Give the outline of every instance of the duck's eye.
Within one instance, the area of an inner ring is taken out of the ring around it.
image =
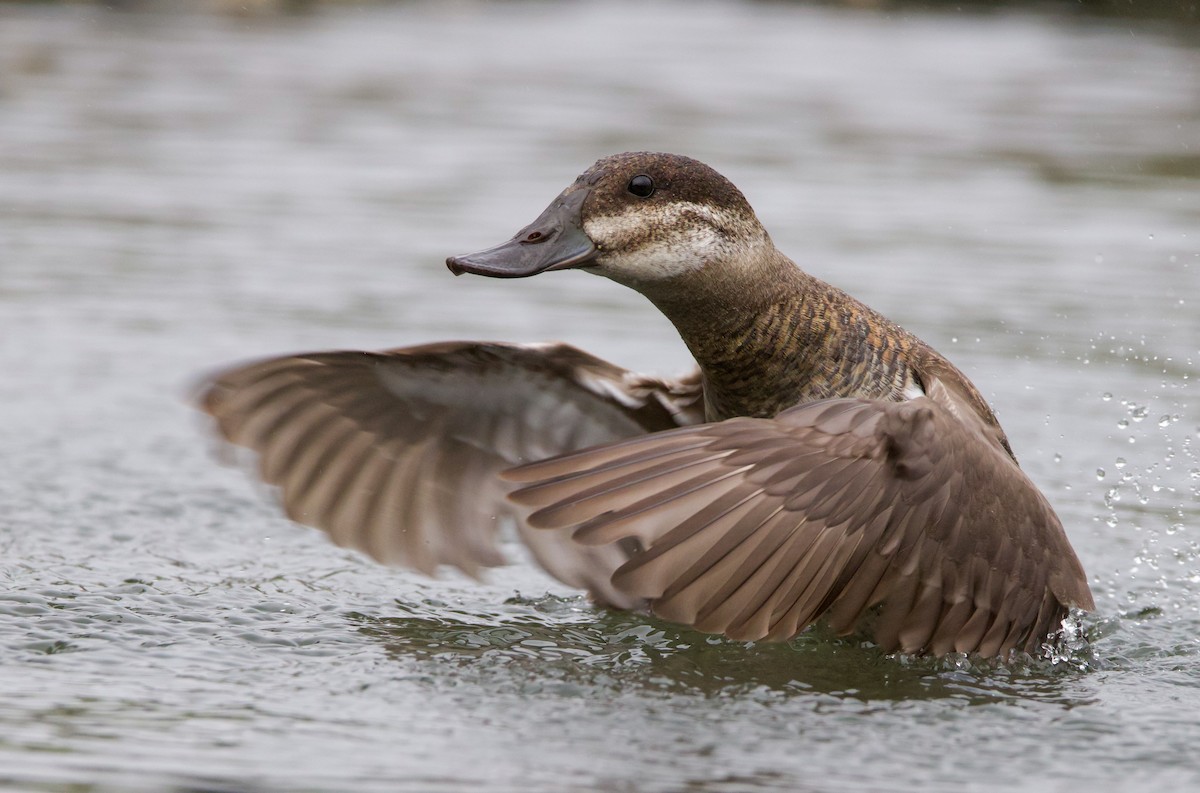
[[[628,185],[628,191],[633,194],[639,197],[649,197],[654,191],[655,187],[652,178],[644,174],[635,176],[631,179]]]

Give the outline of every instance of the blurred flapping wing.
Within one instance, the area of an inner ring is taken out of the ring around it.
[[[636,375],[567,345],[517,345],[471,342],[447,342],[376,353],[344,351],[291,356],[249,363],[216,374],[203,385],[199,401],[227,441],[257,452],[259,476],[277,489],[288,517],[325,530],[338,545],[356,548],[378,560],[431,573],[446,563],[475,576],[480,568],[504,563],[497,539],[498,520],[513,513],[497,473],[510,465],[701,420],[699,379],[671,383]],[[629,557],[626,548],[582,546],[561,533],[534,532],[518,526],[537,561],[563,582],[588,589],[601,601],[625,607],[636,603],[610,587],[611,572]]]

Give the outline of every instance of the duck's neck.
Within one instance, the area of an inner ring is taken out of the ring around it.
[[[771,416],[798,403],[839,396],[897,399],[912,382],[908,356],[919,341],[858,301],[804,272],[769,244],[752,262],[731,266],[719,264],[640,289],[676,327],[703,371],[708,420],[718,420],[736,416]]]

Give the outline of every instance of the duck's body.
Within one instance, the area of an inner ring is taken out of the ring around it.
[[[502,561],[495,544],[495,516],[510,513],[538,561],[560,580],[586,588],[601,602],[625,608],[647,606],[663,617],[737,638],[788,638],[824,616],[837,631],[850,632],[870,618],[875,638],[884,649],[932,653],[1034,651],[1071,607],[1092,608],[1085,575],[1048,503],[1021,471],[994,414],[968,379],[928,345],[845,293],[806,274],[775,248],[739,190],[702,163],[675,155],[637,153],[605,158],[582,175],[531,225],[497,248],[448,260],[451,270],[509,278],[580,266],[641,291],[671,320],[699,364],[699,375],[673,383],[635,375],[565,345],[529,346],[460,342],[379,353],[329,353],[271,360],[234,369],[215,378],[203,401],[227,438],[261,453],[263,479],[280,486],[287,514],[379,559],[431,571],[444,562],[469,571]]]

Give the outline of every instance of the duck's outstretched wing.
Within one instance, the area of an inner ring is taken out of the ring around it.
[[[888,650],[941,654],[952,650],[992,656],[1014,647],[1034,650],[1070,606],[1092,607],[1084,574],[1051,507],[992,437],[928,397],[901,403],[838,399],[793,408],[772,419],[738,418],[621,442],[519,467],[503,475],[522,486],[510,498],[533,511],[528,520],[535,527],[572,530],[577,542],[602,546],[630,537],[643,547],[612,576],[616,590],[648,600],[655,614],[702,630],[747,640],[790,638],[823,615],[837,632],[849,633],[870,613],[877,644]]]
[[[699,378],[672,383],[636,375],[567,345],[517,345],[471,342],[448,342],[375,353],[344,351],[282,357],[245,364],[214,375],[202,385],[199,402],[228,442],[257,451],[259,476],[276,487],[288,517],[325,530],[337,544],[357,548],[382,562],[407,566],[429,573],[446,563],[473,575],[481,568],[505,562],[497,543],[497,523],[511,512],[498,472],[511,465],[701,420]],[[572,542],[566,533],[534,532],[519,526],[536,559],[552,574],[566,583],[588,589],[602,601],[626,607],[636,602],[612,588],[608,577],[629,556],[623,546],[588,547]]]

